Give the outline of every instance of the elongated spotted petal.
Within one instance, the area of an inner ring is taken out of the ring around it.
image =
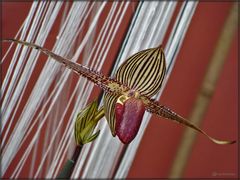
[[[204,135],[208,138],[213,142],[217,144],[222,144],[220,145],[228,144],[232,144],[236,143],[236,141],[232,141],[220,140],[214,138],[210,136],[204,131],[193,124],[189,121],[182,117],[176,113],[174,112],[170,109],[164,106],[158,104],[158,102],[151,100],[153,101],[149,101],[148,106],[147,104],[146,108],[149,112],[154,113],[162,117],[173,120],[183,125],[191,128],[199,132]]]
[[[111,94],[105,93],[104,98],[104,108],[105,116],[107,120],[109,126],[112,134],[114,136],[116,135],[115,128],[116,124],[115,111],[115,106],[118,96],[115,96]]]
[[[116,74],[116,79],[120,82],[127,85],[130,88],[139,91],[142,95],[151,96],[155,95],[160,89],[165,75],[166,70],[166,66],[164,53],[161,47],[159,48],[154,48],[141,51],[128,58],[119,68]]]
[[[30,43],[25,41],[14,39],[4,39],[3,42],[12,42],[20,44],[36,49],[52,58],[58,62],[63,64],[64,65],[68,68],[72,70],[76,73],[80,75],[81,75],[94,83],[105,91],[114,94],[115,92],[114,93],[110,87],[109,89],[108,83],[111,82],[113,83],[113,81],[107,77],[100,73],[82,65],[74,62],[70,60],[60,56],[47,49],[33,43]]]

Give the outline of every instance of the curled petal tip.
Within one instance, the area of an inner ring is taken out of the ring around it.
[[[231,144],[235,144],[236,142],[236,140],[231,141],[219,140],[216,139],[209,136],[205,134],[210,140],[216,144],[223,145]]]
[[[232,141],[228,141],[228,144],[234,144],[238,141],[234,140]]]

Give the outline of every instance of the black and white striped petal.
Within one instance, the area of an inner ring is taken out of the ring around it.
[[[159,48],[153,48],[141,51],[128,58],[118,69],[116,74],[116,78],[119,82],[124,84],[130,88],[139,92],[143,95],[150,96],[150,97],[156,94],[160,89],[165,75],[166,69],[166,64],[163,49],[158,47]]]

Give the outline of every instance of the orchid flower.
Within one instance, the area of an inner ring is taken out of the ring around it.
[[[104,90],[104,107],[97,111],[97,105],[94,103],[90,105],[82,111],[80,112],[79,117],[75,124],[75,138],[78,144],[83,144],[93,140],[99,135],[99,130],[96,134],[92,135],[93,130],[98,120],[105,114],[110,129],[113,136],[118,136],[122,143],[127,144],[131,142],[136,136],[140,127],[145,110],[146,111],[177,122],[193,129],[203,134],[216,144],[232,144],[237,141],[221,141],[213,138],[196,126],[168,108],[160,104],[152,98],[160,90],[166,71],[166,65],[164,52],[162,47],[153,48],[144,50],[137,53],[128,58],[118,69],[114,78],[107,77],[100,73],[82,65],[60,56],[44,48],[34,44],[19,40],[13,39],[7,39],[2,41],[14,42],[34,48],[51,57],[64,65],[78,74],[86,78]],[[85,124],[85,126],[81,128],[81,124]],[[90,110],[92,107],[94,113]]]

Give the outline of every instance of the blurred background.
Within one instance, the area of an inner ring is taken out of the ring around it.
[[[196,8],[178,53],[175,64],[160,99],[160,103],[169,107],[181,115],[191,120],[200,118],[196,123],[210,135],[218,139],[229,140],[238,140],[238,30],[238,25],[226,24],[233,11],[239,11],[234,7],[234,2],[198,2]],[[131,178],[166,178],[170,177],[197,178],[238,178],[238,144],[221,146],[213,143],[204,136],[170,121],[153,115],[146,129],[126,177]],[[64,116],[59,133],[51,153],[47,155],[49,159],[44,162],[40,161],[44,155],[44,146],[50,143],[51,133],[46,137],[46,130],[53,132],[57,124],[46,123],[40,131],[39,140],[30,151],[24,163],[20,166],[21,159],[38,128],[38,125],[34,125],[33,129],[20,147],[14,149],[15,153],[9,161],[6,171],[1,174],[5,177],[33,177],[38,172],[38,177],[46,177],[54,152],[60,141],[71,115],[74,105],[74,101],[69,105],[69,109]],[[27,16],[32,6],[32,2],[2,2],[2,38],[11,38],[15,37]],[[124,18],[117,30],[117,34],[111,34],[114,38],[109,52],[107,53],[101,69],[103,73],[109,75],[125,38],[132,19],[139,5],[136,1],[131,3],[126,9]],[[21,90],[22,100],[17,99],[19,106],[13,105],[13,109],[16,110],[11,126],[8,120],[5,127],[10,127],[9,131],[2,129],[1,137],[6,136],[6,143],[2,143],[2,149],[6,148],[12,133],[17,123],[33,89],[41,71],[47,62],[43,60],[38,60],[25,89]],[[47,121],[60,118],[63,111],[78,80],[78,76],[72,73],[68,77],[68,87],[64,87],[60,96],[61,101],[53,108],[53,112],[48,116]],[[62,22],[65,18],[64,13],[68,12],[72,4],[64,2],[57,15],[54,24],[43,46],[49,49],[53,47]],[[91,45],[96,40],[101,27],[114,3],[107,2],[99,21],[93,37],[89,45],[84,46],[84,51],[80,56],[78,62],[83,64]],[[47,98],[53,90],[64,68],[59,67],[49,88],[44,96],[45,100],[38,106],[30,124],[37,120],[37,114],[42,110]],[[1,64],[2,76],[2,83],[10,70],[12,59],[16,46],[13,46],[4,60]],[[165,47],[183,2],[177,3],[162,43]],[[94,17],[88,17],[74,46],[78,46],[81,43]],[[207,90],[203,88],[207,73],[217,77],[213,89]],[[87,103],[91,101],[101,94],[100,90],[94,87],[82,107]],[[212,61],[218,57],[223,59],[218,73],[210,67]],[[207,104],[202,114],[198,114],[199,97],[207,98]],[[10,44],[2,43],[2,58],[6,53]],[[65,57],[72,58],[76,49],[72,47],[73,52],[68,52]],[[228,39],[221,38],[224,33],[230,35]],[[61,154],[66,161],[69,152]],[[2,92],[1,104],[7,93]],[[44,164],[42,170],[37,169],[41,162]],[[44,55],[40,55],[38,59],[47,59]],[[5,88],[8,89],[11,83],[11,79]],[[101,5],[97,5],[92,8],[98,9]],[[110,173],[109,177],[114,177],[114,173]],[[50,105],[44,108],[45,113]],[[13,79],[13,73],[8,76]],[[20,75],[18,81],[21,81],[21,70]],[[38,123],[43,119],[43,114]],[[9,114],[13,116],[13,111]],[[119,168],[118,164],[114,168]]]

